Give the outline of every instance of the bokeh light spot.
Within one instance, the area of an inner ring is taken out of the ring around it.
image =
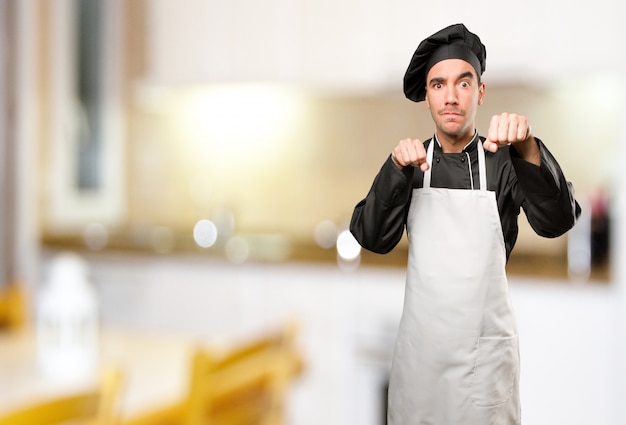
[[[227,258],[231,263],[236,264],[241,264],[245,262],[248,258],[249,254],[249,247],[248,243],[246,239],[240,236],[232,236],[227,242],[225,248],[225,254]]]
[[[361,247],[358,242],[354,237],[348,230],[344,230],[338,235],[336,244],[338,255],[345,260],[354,260],[360,257]]]
[[[315,228],[314,234],[314,238],[317,244],[324,249],[328,249],[333,247],[337,239],[337,234],[338,230],[336,224],[329,220],[324,220],[319,222]]]
[[[209,220],[205,219],[201,219],[195,224],[193,234],[194,240],[198,246],[205,248],[211,247],[216,242],[218,233],[217,228],[213,222]]]

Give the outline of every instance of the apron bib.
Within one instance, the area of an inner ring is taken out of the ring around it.
[[[388,420],[389,425],[516,425],[520,423],[520,412],[518,388],[519,374],[519,356],[516,325],[511,305],[505,271],[506,256],[501,225],[494,192],[487,191],[484,149],[478,141],[480,190],[430,188],[432,166],[425,174],[423,188],[413,190],[407,222],[409,253],[403,312],[395,345],[389,385]],[[427,162],[432,165],[434,138],[427,149]]]

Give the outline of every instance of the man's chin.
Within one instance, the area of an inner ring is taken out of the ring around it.
[[[446,134],[450,135],[451,136],[459,136],[463,134],[463,130],[464,130],[461,124],[456,122],[446,122],[448,123],[443,123],[442,128],[441,130]]]

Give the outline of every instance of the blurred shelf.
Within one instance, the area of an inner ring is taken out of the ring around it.
[[[180,255],[186,255],[222,258],[226,257],[224,244],[217,244],[209,248],[201,248],[188,238],[180,238],[172,240],[168,250],[159,251],[145,239],[119,235],[109,238],[105,246],[96,250],[89,248],[81,236],[47,236],[40,241],[44,249],[56,251],[65,250],[95,254],[99,252],[106,253]],[[257,235],[249,237],[249,252],[245,261],[262,262],[307,262],[331,264],[337,264],[337,254],[334,247],[326,249],[320,247],[311,241],[295,241],[270,235],[266,237]],[[565,255],[534,254],[529,252],[513,251],[507,265],[508,276],[517,276],[547,278],[565,281],[570,279],[568,272],[567,259]],[[360,264],[381,267],[407,268],[408,247],[401,243],[389,254],[378,254],[365,250],[361,251]],[[595,283],[608,283],[610,279],[610,265],[607,261],[599,264],[594,264],[586,280]]]

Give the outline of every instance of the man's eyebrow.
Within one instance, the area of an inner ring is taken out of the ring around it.
[[[471,71],[467,71],[462,73],[458,76],[457,80],[460,80],[466,78],[474,79],[474,75]],[[434,77],[429,81],[429,85],[442,83],[446,80],[442,77]]]
[[[444,82],[444,78],[440,77],[434,77],[429,81],[429,85],[435,84],[442,83]]]

